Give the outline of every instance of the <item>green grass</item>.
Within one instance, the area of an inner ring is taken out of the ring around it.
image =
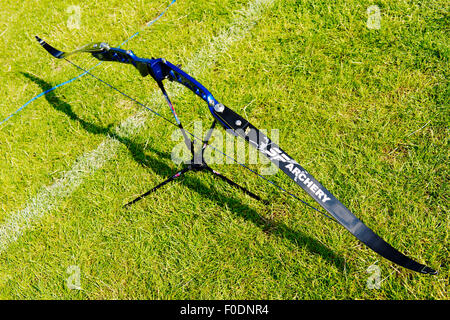
[[[37,100],[0,127],[0,225],[23,208],[41,191],[59,181],[83,155],[96,149],[108,136],[116,138],[120,147],[100,169],[87,174],[80,185],[37,220],[0,255],[0,298],[10,299],[448,299],[449,267],[448,165],[449,81],[449,5],[444,1],[275,1],[240,40],[203,62],[206,66],[196,77],[221,101],[247,118],[259,128],[279,129],[281,146],[330,190],[346,206],[394,247],[441,272],[436,277],[411,273],[374,254],[345,230],[237,165],[225,164],[213,166],[271,202],[267,207],[204,173],[191,174],[126,210],[120,206],[166,178],[179,167],[169,156],[177,142],[170,140],[174,128],[158,117],[150,116],[137,133],[127,136],[114,128],[141,108],[88,75]],[[2,0],[1,18],[0,75],[0,121],[33,96],[78,74],[77,68],[52,58],[34,40],[35,33],[64,51],[91,41],[103,41],[118,45],[161,12],[169,1],[136,2],[132,6],[119,1],[82,3],[81,29],[66,28],[68,3],[40,1],[29,2],[25,10],[19,2]],[[195,73],[189,66],[198,53],[234,23],[247,1],[216,1],[194,2],[178,0],[159,21],[125,45],[141,57],[162,57]],[[146,104],[157,88],[150,78],[142,78],[129,66],[105,62],[92,72]],[[193,121],[202,120],[205,128],[212,119],[206,105],[186,89],[173,99],[181,120],[193,131]],[[367,8],[375,3],[381,10],[381,29],[367,29]],[[367,289],[368,267],[375,263],[381,268],[381,289]],[[79,266],[82,291],[67,289],[68,266]],[[280,172],[270,179],[309,201],[305,193]],[[98,63],[86,54],[71,59],[86,68]],[[172,117],[161,96],[159,105],[148,105],[168,117]],[[177,85],[168,84],[169,96]]]

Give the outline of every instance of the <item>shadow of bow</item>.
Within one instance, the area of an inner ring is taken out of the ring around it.
[[[191,190],[210,200],[217,202],[219,206],[227,207],[237,216],[242,217],[251,222],[260,228],[265,232],[288,240],[297,246],[306,248],[311,252],[319,255],[325,260],[333,264],[342,272],[345,268],[345,262],[343,257],[339,256],[315,239],[310,237],[299,231],[289,228],[285,223],[269,220],[260,215],[253,209],[234,198],[212,189],[195,176],[191,175],[186,175],[186,177],[178,182],[186,185]],[[53,90],[45,95],[47,101],[53,108],[65,114],[72,120],[79,123],[86,131],[92,134],[99,134],[112,137],[127,147],[136,162],[151,168],[165,179],[174,174],[174,170],[166,163],[159,160],[154,157],[150,157],[145,154],[146,149],[166,160],[171,161],[170,154],[162,152],[135,142],[128,138],[114,132],[113,128],[115,124],[111,124],[106,127],[102,127],[86,121],[78,116],[72,109],[71,105],[58,98]],[[27,78],[39,85],[42,90],[47,90],[53,86],[35,76],[24,72],[20,72]]]

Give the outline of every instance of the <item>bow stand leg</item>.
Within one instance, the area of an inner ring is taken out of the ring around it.
[[[194,155],[194,141],[191,139],[189,139],[180,121],[173,105],[168,95],[162,82],[158,80],[158,85],[162,92],[171,110],[177,124],[184,138],[184,141],[186,145],[191,152],[192,155]]]
[[[174,180],[178,178],[191,169],[188,168],[186,168],[178,172],[174,175],[162,182],[143,194],[133,200],[129,202],[123,206],[124,208],[129,206],[144,198],[150,194],[154,192],[161,187]]]

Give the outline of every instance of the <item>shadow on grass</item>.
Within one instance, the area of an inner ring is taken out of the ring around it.
[[[306,248],[312,253],[317,254],[330,263],[334,264],[339,270],[343,271],[345,266],[344,259],[316,240],[299,231],[293,230],[283,223],[279,222],[269,221],[260,215],[253,209],[248,206],[243,204],[237,199],[211,189],[196,177],[187,174],[184,179],[179,181],[202,196],[218,203],[218,205],[228,207],[235,214],[242,217],[251,222],[260,228],[265,232],[288,240],[300,247]],[[102,127],[86,121],[73,112],[71,105],[61,100],[52,91],[45,95],[45,96],[50,105],[56,110],[65,114],[72,120],[77,122],[88,132],[92,134],[98,134],[112,137],[127,147],[136,162],[151,168],[165,179],[174,174],[174,169],[158,159],[171,160],[170,154],[164,153],[147,146],[133,142],[131,139],[119,135],[113,131],[114,124],[111,124],[106,127]],[[40,86],[42,90],[47,90],[53,86],[32,74],[22,72],[23,75]],[[156,154],[160,158],[149,157],[144,153],[146,149]],[[154,186],[149,186],[149,189]]]

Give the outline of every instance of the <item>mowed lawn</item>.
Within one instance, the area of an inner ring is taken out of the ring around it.
[[[312,174],[361,220],[398,250],[440,272],[435,276],[417,274],[395,265],[371,251],[340,226],[239,165],[225,161],[211,166],[268,201],[259,202],[205,172],[191,173],[125,210],[122,205],[164,180],[183,166],[171,157],[181,140],[173,135],[177,128],[87,74],[38,98],[0,124],[0,298],[7,299],[448,299],[449,268],[448,143],[449,105],[449,2],[443,1],[309,1],[253,0],[249,1],[146,1],[68,2],[32,1],[25,7],[18,1],[1,0],[0,19],[0,78],[0,121],[8,117],[33,97],[80,74],[80,70],[62,60],[53,59],[33,38],[36,34],[59,49],[69,51],[90,42],[108,42],[112,47],[122,44],[140,57],[163,57],[199,80],[216,98],[260,128],[278,131],[280,146]],[[142,78],[132,66],[98,61],[86,53],[69,58],[91,72],[171,120],[172,114],[151,77]],[[167,83],[167,90],[186,129],[192,132],[200,120],[205,131],[213,119],[206,104],[188,90],[175,83]],[[318,205],[282,172],[266,177],[311,204]],[[267,167],[267,163],[249,164],[257,172]]]

